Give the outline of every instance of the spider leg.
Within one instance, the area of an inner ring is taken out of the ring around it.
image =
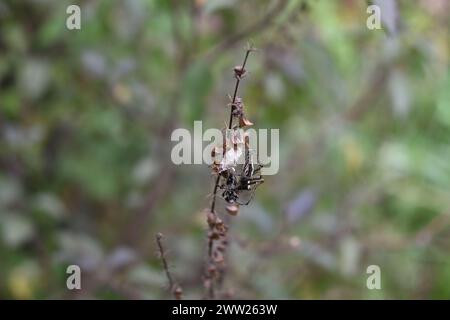
[[[239,185],[237,189],[242,191],[249,190],[250,190],[250,186],[254,185],[255,186],[254,189],[261,184],[264,183],[264,179],[252,178],[254,179],[248,179],[245,184],[243,184]]]
[[[253,197],[253,194],[251,197],[247,202],[243,203],[242,203],[238,201],[236,201],[237,204],[242,205],[248,205],[251,201]]]
[[[254,173],[255,172],[260,172],[263,167],[264,166],[257,164],[259,165],[255,165]]]
[[[250,197],[247,202],[243,203],[242,201],[242,203],[238,201],[235,202],[238,203],[240,205],[248,205],[252,200],[254,198],[255,190],[252,191],[254,192],[252,192]]]
[[[252,178],[248,179],[248,184],[251,185],[256,184],[260,184],[264,183],[264,179],[261,177],[254,177],[256,178]]]

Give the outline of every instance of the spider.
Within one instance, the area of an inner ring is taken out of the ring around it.
[[[236,174],[235,169],[231,167],[220,174],[225,178],[225,183],[219,187],[224,190],[221,196],[229,203],[236,203],[240,205],[248,205],[253,198],[256,188],[264,182],[260,171],[263,166],[260,163],[254,164],[249,150],[247,148],[245,156],[245,164],[243,165],[241,174]],[[247,198],[246,200],[240,201],[240,200]]]
[[[222,189],[225,189],[222,194],[222,198],[229,203],[233,203],[237,201],[239,197],[238,192],[238,180],[234,168],[231,168],[227,170],[222,172],[221,174],[226,180],[225,184],[223,184],[219,187]]]

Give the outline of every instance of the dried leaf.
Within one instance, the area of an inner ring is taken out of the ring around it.
[[[241,117],[239,120],[239,127],[241,128],[251,126],[254,124],[251,121],[244,117]]]

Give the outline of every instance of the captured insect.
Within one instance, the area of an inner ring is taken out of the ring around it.
[[[254,197],[254,194],[257,187],[264,182],[264,180],[261,174],[261,169],[263,165],[253,162],[253,158],[250,150],[246,147],[245,156],[245,162],[239,175],[234,168],[230,168],[220,173],[226,182],[218,187],[224,190],[222,196],[227,203],[236,203],[242,205],[248,205]]]
[[[234,168],[230,168],[230,169],[224,171],[220,174],[225,178],[225,183],[220,186],[219,187],[219,188],[224,189],[222,196],[227,203],[232,203],[237,202],[238,198],[239,198],[238,191],[238,179],[236,174]]]

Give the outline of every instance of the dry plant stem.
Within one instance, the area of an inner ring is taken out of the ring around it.
[[[240,77],[237,77],[231,105],[230,115],[229,120],[228,129],[231,129],[232,125],[234,105],[236,102],[237,94],[238,92],[241,79]],[[213,192],[213,197],[210,211],[213,213],[215,212],[216,195],[220,179],[220,175],[218,175],[216,179],[216,180]],[[250,52],[254,51],[254,49],[250,47],[246,52],[243,64],[242,65],[242,69],[245,70],[245,66],[249,56]]]
[[[168,263],[166,258],[164,248],[162,244],[162,240],[163,236],[160,232],[155,236],[158,247],[158,248],[165,273],[168,280],[169,286],[169,290],[176,300],[180,300],[182,291],[180,287],[175,283],[173,278],[169,269]]]
[[[215,224],[209,224],[208,249],[208,262],[209,266],[215,266],[214,257],[214,238],[210,235],[214,232]],[[241,76],[236,76],[236,81],[232,98],[230,114],[229,118],[228,129],[232,129],[233,117],[233,111],[234,111],[240,83],[242,78]],[[217,174],[216,180],[214,186],[213,193],[213,197],[210,210],[210,215],[211,213],[216,221],[218,217],[215,212],[216,198],[220,180],[220,174]],[[214,277],[210,275],[207,276],[208,282],[207,288],[208,290],[208,295],[209,299],[215,299],[215,288]],[[250,45],[246,51],[245,57],[243,63],[241,67],[244,72],[245,68],[250,52],[255,51]]]

